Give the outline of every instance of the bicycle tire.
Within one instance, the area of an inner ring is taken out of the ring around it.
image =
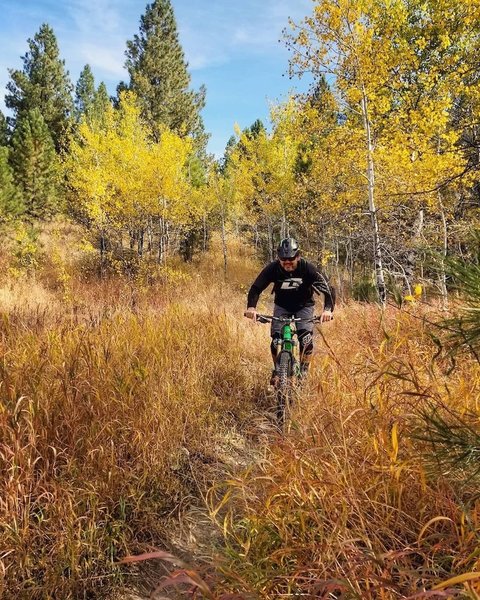
[[[287,421],[291,401],[292,391],[293,361],[293,357],[289,351],[283,350],[278,357],[276,371],[277,371],[278,379],[276,394],[276,413],[277,421],[284,430]]]

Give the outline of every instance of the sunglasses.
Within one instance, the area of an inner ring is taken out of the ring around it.
[[[296,256],[292,258],[279,258],[280,262],[288,262],[293,263],[298,257]]]

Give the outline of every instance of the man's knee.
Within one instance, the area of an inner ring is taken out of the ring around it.
[[[275,358],[277,354],[279,345],[280,337],[277,333],[272,336],[271,345],[271,352],[273,357]]]
[[[298,336],[300,344],[300,350],[302,355],[309,356],[313,353],[313,347],[314,349],[313,340],[313,333],[309,331],[305,330],[298,330]]]

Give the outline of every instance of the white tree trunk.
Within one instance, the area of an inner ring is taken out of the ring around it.
[[[273,261],[275,257],[274,251],[273,236],[272,226],[270,217],[267,217],[267,223],[268,243],[268,247],[270,259]]]
[[[283,239],[287,237],[287,223],[285,211],[284,209],[282,213],[281,227],[281,231],[280,235],[281,239]]]
[[[383,263],[377,214],[374,196],[375,184],[375,178],[373,154],[373,144],[371,134],[371,129],[368,111],[368,103],[365,90],[362,90],[362,114],[366,136],[367,148],[367,171],[368,193],[369,209],[373,233],[374,254],[376,282],[379,299],[382,305],[386,305],[386,288],[383,267]]]
[[[445,268],[445,263],[448,251],[448,236],[447,221],[445,211],[440,189],[437,194],[442,224],[442,231],[443,235],[442,246],[442,255],[441,266],[439,276],[439,283],[442,300],[443,308],[448,309],[448,301],[447,278]]]
[[[222,212],[221,233],[222,247],[224,267],[224,275],[225,281],[227,278],[227,254],[226,231],[226,220],[225,209],[223,208]]]

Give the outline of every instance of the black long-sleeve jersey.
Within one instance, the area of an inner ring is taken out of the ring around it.
[[[290,273],[283,269],[278,261],[271,262],[260,273],[249,290],[247,302],[247,307],[256,307],[260,295],[272,282],[275,304],[293,313],[306,306],[311,306],[315,303],[313,297],[314,291],[323,293],[325,298],[324,310],[333,310],[335,303],[335,291],[329,284],[327,278],[311,263],[301,257],[296,269]]]

